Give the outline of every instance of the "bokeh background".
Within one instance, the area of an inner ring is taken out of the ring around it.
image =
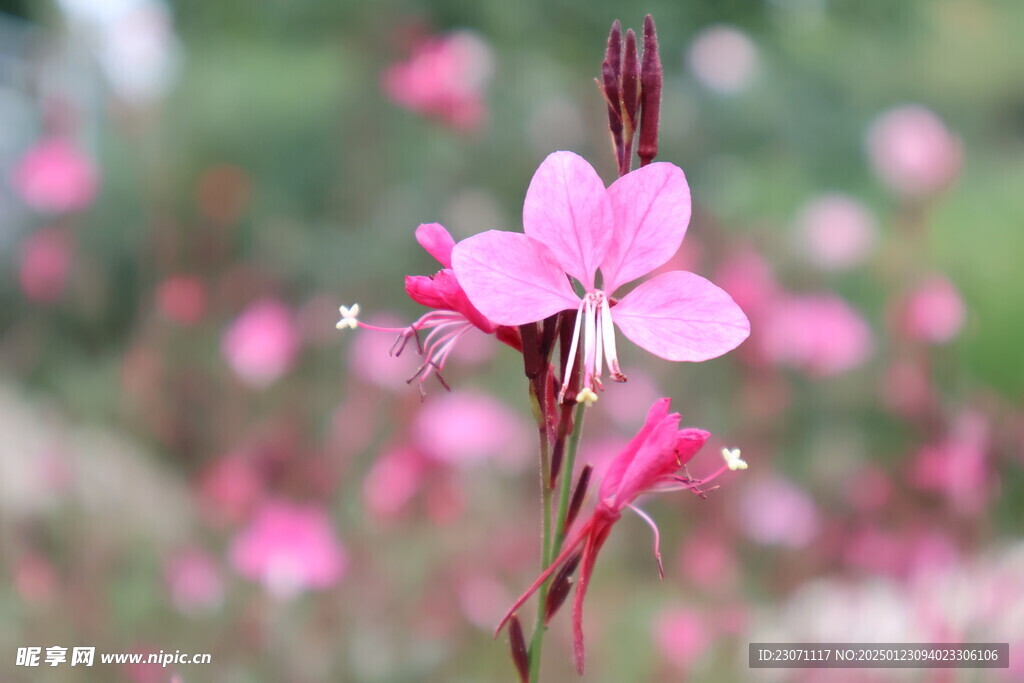
[[[587,603],[588,681],[892,680],[999,681],[1024,676],[1024,351],[1024,153],[1024,4],[1005,1],[651,0],[642,5],[595,0],[498,2],[106,0],[0,1],[0,679],[7,681],[511,681],[507,642],[490,638],[498,617],[537,572],[539,512],[526,386],[516,354],[484,335],[462,339],[445,371],[450,393],[431,377],[416,391],[414,350],[392,359],[391,334],[334,329],[338,305],[359,302],[365,320],[404,326],[425,312],[403,293],[403,276],[438,269],[412,238],[417,224],[440,220],[458,239],[491,227],[519,230],[523,194],[540,160],[560,148],[582,153],[610,183],[616,173],[596,84],[610,21],[639,28],[647,11],[657,19],[665,77],[660,159],[682,166],[692,187],[695,217],[672,265],[701,273],[729,291],[753,320],[750,340],[729,356],[698,365],[661,362],[622,342],[628,384],[610,386],[586,425],[581,458],[600,465],[636,430],[653,398],[670,395],[686,423],[712,431],[712,440],[689,468],[696,477],[717,467],[721,447],[740,447],[751,469],[725,476],[707,501],[677,492],[643,505],[661,526],[667,578],[658,582],[645,524],[627,515],[602,553]],[[745,667],[748,641],[1010,641],[1012,668],[993,672],[752,672]],[[92,645],[100,652],[210,652],[212,665],[18,668],[17,647]],[[568,613],[553,620],[543,666],[548,680],[572,680]]]

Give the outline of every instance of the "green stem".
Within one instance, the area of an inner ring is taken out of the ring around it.
[[[567,531],[564,527],[572,492],[574,468],[575,460],[582,432],[585,410],[585,404],[579,402],[576,407],[576,413],[574,417],[574,425],[566,451],[557,511],[554,543],[552,545],[552,559],[560,549]]]
[[[565,521],[572,492],[572,487],[574,464],[582,429],[585,406],[581,403],[577,405],[574,425],[565,454],[565,459],[562,466],[562,479],[556,516],[554,520],[554,533],[552,533],[552,521],[551,517],[553,489],[549,486],[550,478],[550,453],[546,433],[541,427],[541,483],[543,514],[542,531],[542,556],[541,571],[545,570],[558,554],[565,537]],[[537,616],[529,650],[530,671],[529,682],[536,683],[539,679],[539,671],[543,638],[547,629],[545,622],[545,611],[551,578],[537,590]]]
[[[540,456],[540,477],[542,504],[541,547],[541,571],[545,570],[552,558],[551,552],[552,544],[552,523],[551,519],[553,490],[549,485],[550,477],[550,446],[547,433],[546,418],[542,408],[536,412],[539,434]],[[549,583],[545,582],[538,591],[538,610],[529,650],[529,682],[536,683],[538,679],[543,637],[546,630],[543,607],[546,603]],[[531,400],[539,407],[538,399],[531,383]]]

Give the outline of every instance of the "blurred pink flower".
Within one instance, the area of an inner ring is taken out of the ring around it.
[[[582,609],[597,555],[625,508],[630,508],[650,525],[654,533],[654,551],[659,571],[663,575],[659,545],[660,535],[653,519],[632,504],[635,498],[646,493],[686,490],[699,490],[699,486],[716,478],[726,470],[747,467],[736,452],[726,452],[726,464],[707,477],[697,480],[677,473],[699,451],[709,436],[709,432],[691,428],[679,429],[680,414],[669,413],[670,399],[662,397],[651,407],[644,425],[626,447],[609,465],[604,473],[598,496],[599,501],[592,514],[563,545],[561,553],[511,607],[498,627],[499,632],[515,612],[559,567],[581,553],[579,575],[573,606],[574,651],[577,670],[582,675],[584,664],[584,649],[582,623]]]
[[[962,152],[960,140],[950,133],[936,114],[920,105],[905,105],[880,114],[871,124],[867,134],[867,150],[872,166],[880,178],[898,193],[910,197],[920,197],[936,193],[950,184],[959,171],[962,161]]]
[[[243,382],[257,388],[265,388],[288,372],[299,350],[299,335],[291,312],[281,301],[267,298],[249,305],[232,323],[222,337],[221,351],[231,367]]]
[[[349,371],[364,381],[390,390],[397,391],[407,389],[407,379],[415,376],[421,361],[415,355],[405,353],[396,356],[388,352],[395,346],[395,337],[389,335],[359,334],[354,336],[349,351]],[[367,318],[369,328],[399,329],[400,319],[390,314],[382,313]]]
[[[912,338],[929,343],[942,344],[952,340],[962,328],[966,315],[964,303],[955,286],[946,277],[939,275],[933,275],[924,281],[907,296],[902,306],[902,328]]]
[[[49,138],[38,143],[26,153],[14,171],[13,186],[25,203],[38,211],[57,213],[78,211],[87,208],[94,200],[98,185],[98,173],[91,159],[69,141],[59,138]]]
[[[776,281],[770,265],[759,253],[746,245],[732,251],[729,256],[717,269],[715,279],[720,285],[749,316],[759,318],[773,306],[783,293]]]
[[[684,573],[701,590],[712,588],[722,588],[733,584],[737,576],[737,561],[732,545],[716,533],[698,531],[692,535],[681,548],[678,557]]]
[[[421,452],[437,461],[451,465],[468,464],[494,458],[517,462],[530,443],[530,437],[526,427],[518,415],[504,405],[485,394],[461,390],[428,401],[416,415],[412,427],[412,441]]]
[[[990,429],[987,418],[980,413],[972,410],[965,410],[953,420],[948,434],[942,440],[921,448],[911,464],[908,478],[911,484],[922,490],[941,493],[958,512],[969,515],[980,514],[993,492],[990,481],[992,474],[988,461],[989,437]]]
[[[74,247],[72,239],[68,234],[53,228],[43,228],[32,233],[22,245],[19,275],[19,283],[26,298],[37,303],[52,303],[60,298],[64,290],[72,263]]]
[[[184,275],[177,275],[164,280],[157,289],[156,296],[157,306],[163,316],[170,320],[183,325],[192,325],[200,321],[205,316],[207,301],[207,295],[206,288],[202,280],[196,276]]]
[[[794,548],[804,547],[817,536],[821,527],[820,514],[812,498],[794,483],[778,475],[774,475],[749,482],[740,500],[740,515],[743,520],[743,530],[750,539],[765,545],[778,545]]]
[[[419,490],[424,480],[427,464],[422,455],[414,448],[404,446],[387,451],[376,458],[363,483],[363,501],[368,513],[383,520],[398,516]]]
[[[59,578],[51,561],[43,555],[33,552],[29,552],[22,555],[15,560],[11,569],[11,584],[19,597],[25,602],[31,604],[42,604],[50,602],[55,596],[59,589]]]
[[[734,95],[748,87],[753,80],[759,68],[759,57],[756,45],[747,34],[733,26],[718,24],[703,29],[692,42],[688,54],[688,63],[693,74],[702,85],[721,94]]]
[[[204,508],[213,517],[215,522],[232,524],[240,522],[263,497],[265,489],[264,482],[251,458],[242,453],[231,453],[217,460],[203,470],[199,476],[198,485]]]
[[[452,250],[452,263],[457,277],[473,305],[496,324],[512,326],[535,322],[562,311],[577,311],[576,327],[568,356],[573,359],[581,343],[583,375],[578,401],[596,401],[605,362],[613,380],[626,381],[618,363],[614,327],[647,351],[668,360],[697,362],[717,357],[737,347],[749,334],[749,321],[728,294],[700,276],[684,271],[670,271],[647,280],[616,300],[615,290],[652,272],[676,254],[688,227],[691,207],[689,187],[681,169],[666,162],[653,163],[626,174],[607,188],[590,164],[572,152],[554,152],[544,160],[532,178],[523,207],[524,233],[489,230],[462,241]],[[567,275],[580,282],[584,295],[576,294]],[[600,268],[603,286],[598,290],[595,277]],[[565,375],[573,370],[571,361]]]
[[[235,570],[244,577],[262,584],[272,596],[282,599],[291,599],[306,590],[329,588],[343,578],[348,566],[347,553],[336,538],[331,520],[326,511],[314,505],[300,505],[282,501],[268,501],[259,508],[248,526],[233,538],[230,550],[231,563]]]
[[[382,86],[386,95],[398,105],[422,115],[435,118],[458,130],[475,130],[483,124],[487,114],[483,96],[492,72],[492,56],[490,47],[475,34],[464,30],[428,39],[414,48],[408,60],[390,66],[382,75]]]
[[[222,605],[225,595],[223,578],[220,569],[210,556],[198,548],[185,548],[167,559],[164,570],[164,575],[172,603],[180,612],[190,615],[214,611]]]
[[[683,672],[687,671],[698,657],[705,652],[711,641],[707,616],[686,608],[674,608],[662,612],[654,622],[652,627],[655,645],[662,658],[676,668]]]
[[[863,318],[843,300],[831,293],[805,295],[792,295],[780,300],[772,310],[762,327],[759,339],[762,352],[776,363],[797,368],[818,377],[840,374],[856,367],[866,361],[874,349],[871,332]]]
[[[797,218],[799,236],[804,250],[815,265],[826,270],[841,270],[860,265],[870,253],[876,241],[877,227],[875,219],[864,205],[854,198],[843,194],[834,193],[819,196],[805,205]]]

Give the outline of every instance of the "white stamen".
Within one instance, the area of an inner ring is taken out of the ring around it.
[[[744,470],[748,468],[748,464],[740,457],[741,453],[740,448],[732,449],[724,448],[722,451],[722,455],[729,469],[733,471],[740,470]]]
[[[599,396],[589,387],[584,387],[576,396],[576,403],[582,403],[587,407],[592,407],[598,400]]]
[[[336,329],[346,329],[344,328],[355,329],[358,327],[359,323],[357,318],[360,311],[360,307],[357,302],[350,307],[340,306],[339,311],[341,318],[336,324]]]
[[[564,399],[565,395],[574,366],[583,319],[583,310],[585,303],[585,299],[581,304],[577,312],[576,321],[573,335],[568,354],[568,359],[561,389],[558,399],[560,404]]]
[[[613,321],[610,310],[609,298],[606,294],[601,296],[601,315],[600,317],[604,342],[604,351],[607,358],[609,370],[613,379],[620,382],[626,381],[626,377],[621,372],[618,361],[615,341]]]
[[[583,386],[592,387],[595,383],[595,379],[600,373],[595,371],[597,350],[596,345],[596,309],[593,295],[589,294],[585,296],[585,317],[583,333],[584,337],[584,348],[583,353],[584,369]]]

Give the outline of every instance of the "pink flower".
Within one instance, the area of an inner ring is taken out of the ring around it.
[[[877,226],[874,218],[863,204],[851,197],[835,193],[820,196],[808,203],[801,211],[797,221],[801,240],[807,254],[814,264],[825,270],[843,270],[859,265],[868,256],[876,241]]]
[[[224,584],[220,570],[212,558],[204,552],[195,548],[189,548],[179,552],[169,559],[165,567],[165,578],[173,604],[180,611],[186,614],[201,613],[217,609],[224,601]]]
[[[913,198],[934,194],[950,184],[958,172],[962,162],[961,142],[951,134],[935,113],[919,105],[908,105],[896,108],[882,114],[871,125],[867,134],[868,154],[875,173],[897,193]]]
[[[989,436],[990,427],[985,417],[976,411],[968,410],[956,416],[951,425],[948,434],[938,442],[922,447],[911,464],[908,477],[911,484],[922,490],[942,493],[957,512],[967,515],[978,515],[983,509],[993,492],[990,484],[991,468],[988,462]]]
[[[762,349],[765,355],[777,363],[797,368],[817,377],[831,376],[845,372],[863,363],[872,352],[873,344],[870,330],[861,316],[843,300],[833,294],[814,294],[810,295],[793,295],[778,302],[769,315],[760,338]]]
[[[746,468],[737,451],[725,451],[726,464],[705,479],[693,479],[677,473],[700,449],[710,435],[706,431],[691,428],[679,429],[680,414],[669,414],[670,399],[662,398],[654,403],[642,428],[619,455],[609,464],[600,487],[597,506],[591,516],[563,546],[561,553],[509,610],[498,627],[498,632],[520,606],[564,563],[574,556],[582,545],[579,579],[573,603],[573,620],[576,666],[582,675],[584,664],[584,650],[582,626],[582,607],[597,555],[624,509],[628,507],[641,516],[654,530],[654,552],[662,575],[658,528],[650,517],[631,503],[643,493],[691,489],[700,492],[698,487],[718,476],[727,469]]]
[[[341,579],[347,570],[348,555],[335,536],[330,519],[324,510],[312,505],[299,505],[281,501],[269,501],[260,508],[249,526],[234,538],[230,551],[231,562],[237,572],[248,579],[262,583],[266,590],[276,597],[286,599],[294,597],[305,590],[328,588]]]
[[[64,290],[73,259],[73,243],[71,237],[56,229],[44,228],[36,231],[28,237],[22,247],[19,275],[19,283],[26,298],[37,303],[52,303],[59,299]]]
[[[820,513],[809,495],[792,482],[780,476],[775,475],[751,483],[741,500],[740,511],[745,532],[753,540],[766,545],[778,545],[793,548],[803,548],[816,537],[821,527]]]
[[[453,248],[452,262],[459,281],[474,306],[495,324],[514,326],[537,321],[564,310],[577,310],[576,326],[569,355],[573,359],[582,337],[584,381],[578,400],[594,400],[606,359],[613,380],[625,381],[618,361],[613,323],[636,344],[667,360],[698,361],[714,358],[738,346],[749,334],[749,321],[728,294],[701,277],[684,271],[666,272],[643,283],[618,300],[613,295],[619,287],[653,271],[677,253],[690,218],[690,192],[682,170],[669,163],[654,163],[627,174],[606,189],[594,169],[583,158],[566,151],[550,155],[538,168],[527,192],[523,213],[524,234],[491,230],[468,238]],[[566,274],[577,281],[585,294],[578,296]],[[599,288],[596,277],[599,268],[603,282]]]
[[[341,318],[336,325],[337,329],[360,328],[399,334],[391,350],[392,355],[399,356],[411,338],[415,340],[419,351],[424,360],[414,374],[405,381],[410,382],[418,378],[420,388],[431,372],[448,388],[441,375],[448,358],[460,339],[475,329],[494,335],[501,341],[519,350],[521,346],[518,329],[496,324],[481,313],[468,299],[451,267],[455,241],[444,227],[437,223],[419,225],[414,235],[422,247],[442,265],[443,269],[432,276],[406,276],[405,286],[407,294],[414,300],[433,309],[406,328],[383,327],[358,321],[360,310],[359,304],[339,307]],[[423,330],[430,330],[424,340],[420,341],[419,334]]]
[[[13,186],[26,204],[39,211],[54,213],[78,211],[88,207],[94,199],[98,184],[97,172],[91,160],[69,141],[57,137],[40,142],[26,153],[15,170],[13,178]]]
[[[428,464],[420,452],[410,447],[401,447],[387,452],[376,458],[363,484],[363,500],[368,512],[380,519],[392,518],[400,514],[421,487],[427,475]]]
[[[265,388],[288,372],[299,349],[299,336],[290,310],[277,299],[263,299],[252,304],[233,322],[222,338],[221,351],[234,371],[245,383],[257,388]]]
[[[472,392],[455,392],[429,402],[417,414],[412,426],[412,439],[422,453],[439,462],[453,465],[468,464],[490,458],[502,458],[511,462],[521,462],[521,454],[529,442],[529,434],[516,414],[499,402],[484,394]]]
[[[397,104],[411,111],[435,118],[457,129],[470,130],[477,128],[482,124],[486,115],[483,92],[492,70],[491,48],[473,33],[462,31],[432,38],[416,47],[407,61],[393,65],[386,70],[382,78],[382,86],[387,96]]]
[[[689,65],[694,75],[700,83],[708,88],[724,95],[733,95],[741,92],[748,87],[756,75],[759,67],[759,59],[757,47],[747,34],[732,26],[726,25],[715,25],[701,31],[691,44],[688,54]]]
[[[664,612],[658,617],[653,626],[654,641],[661,655],[676,668],[684,672],[688,670],[696,659],[704,652],[710,643],[706,616],[686,608],[676,608]]]
[[[946,278],[940,275],[935,275],[927,279],[908,295],[902,307],[902,326],[907,334],[915,339],[934,344],[941,344],[951,341],[962,328],[966,315],[963,300],[954,285]]]
[[[178,275],[169,278],[160,284],[156,293],[156,305],[164,317],[182,325],[192,325],[200,321],[206,313],[206,287],[199,277],[184,275]]]

